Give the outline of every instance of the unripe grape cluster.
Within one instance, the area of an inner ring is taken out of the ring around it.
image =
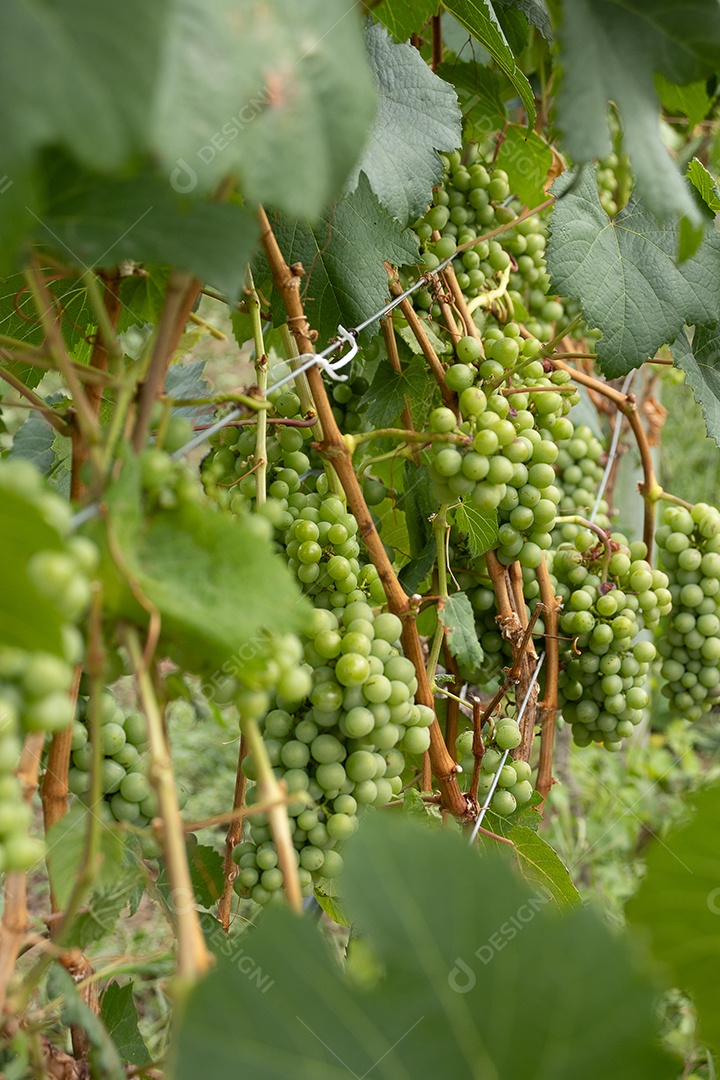
[[[489,805],[491,810],[500,816],[508,816],[529,802],[533,794],[532,773],[531,766],[525,760],[508,758],[502,767]],[[503,716],[496,719],[488,735],[481,761],[478,785],[478,799],[483,805],[491,788],[505,751],[512,751],[520,746],[522,739],[520,728],[516,720],[510,717]],[[459,763],[462,767],[465,781],[462,785],[466,791],[474,768],[474,758],[472,754],[473,731],[469,730],[457,737],[456,744]]]
[[[720,691],[720,511],[701,502],[690,509],[680,506],[669,506],[663,511],[661,524],[656,533],[662,564],[669,577],[673,604],[671,612],[666,612],[658,636],[658,649],[663,659],[661,672],[666,682],[661,691],[669,698],[674,712],[692,721],[700,720],[716,702]]]
[[[556,485],[563,494],[557,507],[561,515],[579,514],[587,517],[595,505],[596,495],[604,474],[603,460],[605,452],[601,442],[586,425],[580,425],[575,428],[572,438],[559,443],[556,464]],[[582,527],[572,522],[562,522],[557,525],[554,539],[556,543],[574,541]],[[593,521],[600,527],[607,530],[610,526],[609,507],[605,499],[601,499]]]
[[[431,272],[460,248],[498,227],[514,222],[522,208],[519,201],[511,198],[508,175],[488,158],[484,160],[478,144],[469,141],[459,152],[443,157],[445,168],[441,184],[434,192],[433,204],[413,226],[423,248],[422,265]],[[483,240],[457,255],[452,261],[458,284],[473,308],[478,305],[485,307],[484,294],[504,288],[502,300],[512,318],[514,304],[521,304],[531,314],[526,326],[530,333],[545,339],[552,336],[553,324],[564,318],[563,304],[556,298],[549,297],[550,280],[545,263],[546,237],[541,219],[534,214],[495,239]],[[430,290],[419,290],[412,299],[420,317],[440,320],[440,306]]]
[[[612,551],[604,574],[607,551],[602,543],[582,554],[575,547],[562,544],[555,553],[553,567],[565,608],[559,619],[560,633],[572,639],[572,645],[561,650],[563,663],[559,683],[559,702],[564,719],[572,725],[574,740],[580,745],[588,745],[591,741],[602,742],[607,749],[616,750],[642,719],[648,703],[646,685],[649,668],[656,655],[654,643],[640,635],[643,630],[652,630],[671,609],[672,599],[666,574],[660,570],[653,570],[646,560],[647,551],[642,541],[629,545],[622,534],[614,534],[607,542]]]
[[[47,487],[40,475],[31,465],[21,461],[1,461],[0,466],[0,495],[9,511],[16,505],[18,517],[30,512],[42,518],[48,547],[30,554],[24,564],[18,563],[17,571],[26,581],[28,591],[34,588],[54,609],[60,621],[61,653],[32,651],[9,643],[0,648],[0,870],[25,870],[43,855],[43,844],[28,836],[31,814],[30,807],[24,804],[20,783],[15,774],[24,737],[32,733],[55,733],[72,723],[73,711],[70,695],[74,665],[82,658],[83,640],[76,624],[84,615],[90,600],[90,575],[96,570],[99,559],[95,545],[87,539],[68,536],[70,507]]]
[[[576,399],[576,392],[565,394],[559,392],[571,378],[564,371],[546,372],[542,361],[531,359],[541,346],[535,339],[522,343],[517,325],[512,322],[502,331],[489,332],[485,339],[486,360],[480,360],[480,343],[472,338],[461,339],[457,347],[459,363],[452,365],[447,372],[448,385],[459,392],[460,424],[450,408],[440,407],[430,415],[430,428],[436,432],[454,432],[466,438],[467,444],[432,443],[430,472],[434,493],[440,502],[453,503],[462,498],[482,512],[499,511],[498,559],[506,565],[518,558],[523,567],[538,567],[544,550],[549,548],[561,491],[555,486],[556,439],[568,439],[574,428],[566,414]],[[520,392],[509,397],[496,385],[520,364],[522,368]],[[481,361],[477,370],[472,361]]]
[[[356,600],[341,610],[315,609],[305,648],[304,659],[312,673],[312,689],[302,704],[278,697],[274,708],[261,720],[266,749],[277,777],[284,782],[292,798],[288,807],[303,891],[309,895],[315,879],[336,877],[343,864],[338,850],[356,829],[358,815],[369,805],[383,806],[400,791],[406,755],[420,755],[429,747],[433,710],[413,703],[417,685],[413,664],[403,656],[400,643],[401,621],[391,613],[375,614],[371,606]],[[284,884],[265,813],[250,816],[246,839],[234,850],[239,869],[235,890],[263,905]],[[242,763],[248,779],[256,780],[255,762],[251,754]],[[249,791],[248,802],[251,806],[257,797],[257,787]]]

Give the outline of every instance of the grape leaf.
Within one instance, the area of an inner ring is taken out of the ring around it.
[[[138,588],[159,612],[162,624],[160,642],[185,671],[197,672],[212,671],[230,663],[237,674],[254,670],[262,661],[268,634],[289,632],[303,627],[309,609],[287,567],[267,542],[259,538],[248,519],[231,519],[204,502],[180,504],[176,509],[156,513],[146,520],[142,518],[139,467],[136,459],[128,457],[118,480],[106,491],[107,514],[104,521],[90,521],[85,530],[98,541],[102,556],[100,571],[106,608],[113,616],[130,618],[144,628],[148,615],[135,598]],[[130,574],[135,592],[129,587],[125,574]]]
[[[535,207],[545,201],[547,197],[544,188],[553,160],[551,148],[544,139],[532,131],[516,124],[508,124],[504,132],[504,138],[500,144],[495,161],[497,167],[507,172],[511,191],[529,208]]]
[[[350,329],[388,303],[388,278],[383,266],[384,260],[400,266],[418,259],[417,240],[411,231],[401,229],[377,201],[366,178],[362,176],[356,189],[324,213],[315,225],[295,219],[279,217],[274,226],[277,239],[287,263],[301,262],[306,272],[303,287],[306,313],[312,327],[318,329],[322,342],[335,337],[339,323]],[[273,315],[276,326],[285,321],[286,315],[279,297],[273,296]],[[366,339],[378,332],[377,322],[363,333]]]
[[[112,180],[95,174],[83,173],[56,155],[48,165],[47,187],[48,198],[41,221],[32,222],[34,232],[39,242],[58,251],[63,258],[82,267],[116,265],[125,260],[141,263],[165,263],[194,274],[234,299],[239,294],[245,267],[255,243],[257,232],[255,217],[248,208],[232,203],[221,203],[188,198],[174,191],[166,181],[149,172],[127,179]]]
[[[437,335],[430,324],[429,320],[423,321],[423,329],[430,344],[437,356],[451,354],[453,351],[452,343],[446,339],[444,340]],[[396,330],[397,335],[402,339],[412,352],[418,355],[422,355],[422,348],[410,327],[406,325],[401,327]]]
[[[559,294],[579,299],[589,324],[600,328],[604,334],[597,347],[600,364],[607,377],[621,376],[654,356],[659,347],[674,340],[685,323],[708,323],[716,320],[720,309],[720,235],[710,229],[697,254],[678,266],[675,260],[678,243],[678,225],[672,220],[661,225],[634,194],[625,208],[611,221],[599,202],[593,167],[584,166],[580,171],[569,171],[555,181],[551,192],[557,197],[552,217],[547,259],[553,287]]]
[[[56,432],[44,417],[40,413],[32,412],[15,432],[12,445],[8,458],[21,458],[31,463],[43,476],[48,476],[55,465],[56,460],[53,443]]]
[[[717,325],[696,327],[691,345],[685,332],[681,332],[670,347],[674,361],[685,373],[687,382],[691,388],[696,401],[701,407],[708,435],[720,446],[720,338]]]
[[[701,792],[692,799],[696,813],[689,822],[649,848],[647,854],[647,870],[639,889],[626,908],[628,920],[648,930],[651,938],[651,947],[656,959],[668,967],[677,986],[692,994],[698,1013],[700,1037],[716,1048],[720,1047],[720,998],[717,975],[720,958],[720,936],[717,929],[720,916],[720,856],[717,845],[717,837],[720,826],[720,788],[716,786]]]
[[[568,871],[553,848],[532,829],[522,825],[516,825],[508,832],[508,838],[512,841],[523,872],[528,880],[546,887],[559,907],[570,907],[581,904],[581,898],[571,879]]]
[[[466,533],[468,538],[468,544],[471,554],[476,557],[482,555],[496,544],[498,529],[497,512],[483,513],[471,504],[464,502],[455,509],[455,522],[460,531]]]
[[[434,380],[423,358],[414,356],[401,372],[396,372],[387,361],[379,365],[371,385],[359,404],[358,409],[362,412],[371,428],[377,429],[391,426],[399,418],[407,398],[411,413],[418,424],[417,408],[414,413],[411,405],[431,401],[435,385]]]
[[[550,17],[545,0],[499,0],[499,5],[504,8],[516,8],[524,14],[530,24],[536,27],[547,41],[551,42],[553,37]]]
[[[170,366],[165,379],[164,393],[176,399],[203,397],[209,396],[212,388],[203,374],[205,363],[204,359],[187,363],[177,363]],[[175,405],[172,410],[172,415],[187,417],[199,423],[212,419],[213,413],[213,405],[201,406],[185,406]]]
[[[679,86],[671,82],[659,73],[655,73],[655,88],[665,109],[673,116],[686,116],[691,127],[697,125],[705,116],[710,108],[711,102],[706,89],[706,81],[700,81],[684,86]]]
[[[364,172],[377,198],[390,215],[406,225],[423,213],[432,200],[432,189],[442,179],[442,165],[437,151],[452,151],[461,144],[461,116],[454,89],[432,72],[416,49],[409,45],[394,43],[382,26],[375,24],[367,28],[368,57],[377,85],[378,94],[376,119],[361,156],[347,183],[348,189],[354,190]]]
[[[693,158],[687,168],[686,175],[710,211],[714,215],[720,212],[720,192],[716,180],[705,168],[697,158]]]
[[[497,18],[491,0],[451,0],[443,5],[458,21],[473,36],[481,43],[510,82],[518,95],[525,109],[529,128],[533,127],[536,115],[534,95],[527,78],[517,64],[512,52],[508,45]]]
[[[384,0],[373,12],[374,16],[389,30],[397,41],[406,42],[412,33],[421,31],[430,18],[437,13],[438,5],[436,0]]]
[[[140,1032],[138,1024],[138,1015],[133,996],[133,983],[129,982],[122,986],[115,982],[111,982],[102,994],[100,1015],[122,1061],[137,1065],[147,1064],[151,1058]]]
[[[101,1019],[82,998],[72,976],[59,964],[55,964],[49,970],[47,992],[50,999],[57,999],[60,1005],[60,1020],[64,1026],[77,1025],[84,1031],[88,1043],[87,1058],[91,1076],[101,1076],[106,1080],[124,1080],[126,1075],[121,1063],[118,1052]]]
[[[266,0],[260,7],[251,0],[218,0],[210,6],[203,0],[173,0],[174,13],[165,41],[164,63],[159,74],[151,144],[172,171],[170,182],[179,191],[212,190],[223,177],[235,172],[241,177],[243,192],[250,200],[270,205],[289,214],[315,218],[340,189],[363,144],[374,115],[374,91],[364,45],[361,21],[355,0],[304,0]]]
[[[474,671],[482,661],[484,655],[477,636],[474,613],[469,599],[465,592],[456,592],[438,604],[438,617],[447,631],[446,639],[449,650],[460,664]]]
[[[658,99],[653,82],[654,73],[659,72],[672,82],[685,85],[709,76],[720,66],[720,9],[714,0],[698,0],[690,6],[668,2],[658,4],[652,0],[574,0],[562,3],[562,18],[558,33],[562,74],[557,100],[558,122],[565,135],[565,148],[577,164],[608,155],[611,149],[607,103],[614,102],[621,116],[624,148],[630,157],[638,193],[649,211],[661,219],[685,213],[698,225],[702,219],[670,155],[662,143],[658,118]]]
[[[610,929],[590,910],[576,908],[559,913],[543,889],[530,889],[499,856],[480,858],[461,836],[388,815],[368,814],[347,847],[343,888],[351,919],[377,960],[377,975],[370,986],[360,986],[334,963],[316,927],[284,910],[268,909],[248,940],[246,966],[223,958],[191,992],[176,1029],[172,1055],[178,1080],[222,1080],[238,1073],[260,1080],[286,1080],[287,1076],[344,1080],[349,1076],[382,1078],[441,1077],[582,1080],[664,1080],[676,1074],[675,1064],[658,1048],[655,1025],[655,983],[625,939]],[[535,981],[519,977],[522,972],[542,972],[542,1004]],[[588,1023],[588,1016],[602,1016],[603,1024]],[[448,882],[462,882],[462,888],[448,888]],[[259,993],[261,978],[271,982]]]

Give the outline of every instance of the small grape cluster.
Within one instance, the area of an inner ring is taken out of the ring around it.
[[[498,559],[506,565],[518,558],[522,566],[537,567],[550,544],[561,492],[555,485],[554,463],[558,452],[555,440],[572,435],[572,423],[565,414],[575,401],[575,394],[564,395],[556,390],[570,380],[568,374],[559,370],[548,376],[541,361],[531,359],[541,346],[535,340],[520,345],[518,327],[511,322],[501,333],[486,338],[486,359],[479,364],[479,378],[488,385],[475,385],[476,372],[471,362],[453,364],[447,371],[448,386],[459,391],[459,406],[464,420],[460,424],[450,408],[440,407],[429,416],[432,431],[462,434],[472,446],[432,444],[430,474],[436,498],[448,504],[464,498],[482,512],[499,511],[500,520]],[[522,351],[522,390],[511,399],[494,386],[492,381],[505,378],[517,365]],[[460,360],[480,348],[479,342],[467,337],[457,345]]]
[[[53,607],[61,621],[62,655],[44,651],[31,651],[9,644],[0,648],[0,871],[26,869],[42,856],[44,845],[28,836],[31,813],[23,801],[20,783],[14,772],[18,764],[22,741],[28,733],[57,732],[71,724],[73,712],[69,693],[73,676],[73,665],[82,658],[83,642],[76,623],[84,615],[90,600],[90,575],[97,569],[98,553],[94,544],[87,539],[67,536],[70,513],[69,505],[47,488],[36,470],[24,461],[0,462],[0,497],[30,506],[41,515],[47,530],[48,548],[32,553],[24,566],[17,568]]]
[[[406,755],[420,755],[429,747],[433,710],[413,702],[417,685],[413,664],[403,656],[399,640],[402,622],[392,613],[376,614],[365,602],[353,601],[341,611],[315,609],[304,652],[305,662],[312,671],[312,689],[303,705],[280,698],[262,722],[265,745],[271,764],[293,798],[288,807],[303,891],[308,896],[316,878],[337,876],[343,866],[338,847],[354,833],[358,815],[367,805],[384,806],[401,788]],[[233,852],[239,868],[235,891],[265,905],[284,884],[266,815],[258,812],[250,817],[247,837]],[[251,754],[242,763],[248,779],[256,780],[255,763]],[[258,788],[250,788],[248,804],[256,802]]]
[[[578,425],[571,439],[559,443],[557,459],[555,463],[556,477],[555,484],[563,493],[557,508],[562,515],[588,514],[594,506],[596,497],[604,472],[602,462],[605,452],[601,442],[586,425]],[[573,542],[583,527],[571,522],[563,522],[558,525],[556,531],[557,542]],[[601,498],[594,519],[595,524],[604,529],[610,528],[609,507],[607,501]]]
[[[502,767],[490,804],[490,810],[505,818],[530,801],[533,793],[531,765],[522,759],[511,759]],[[520,728],[516,720],[510,717],[503,716],[496,719],[488,736],[481,759],[478,792],[479,801],[483,803],[491,788],[505,751],[514,750],[520,746],[522,739]],[[473,746],[473,731],[469,730],[458,736],[456,743],[459,763],[463,770],[462,777],[472,777],[474,767]],[[467,781],[462,786],[467,790]]]
[[[146,719],[141,713],[132,712],[127,715],[118,704],[112,691],[105,689],[100,699],[100,738],[101,746],[100,779],[101,792],[112,816],[116,821],[146,826],[157,813],[156,799],[148,776],[148,747]],[[71,748],[71,763],[68,776],[68,785],[71,793],[81,798],[87,796],[90,790],[93,749],[90,741],[88,717],[88,698],[80,695],[73,725]],[[181,803],[186,797],[183,788],[177,787]]]
[[[358,433],[367,429],[367,423],[358,410],[361,400],[368,391],[370,384],[367,378],[353,369],[347,381],[335,383],[331,392],[333,415],[341,430],[345,433]]]
[[[672,611],[667,613],[658,634],[658,649],[663,659],[661,672],[666,682],[661,691],[671,701],[674,711],[692,721],[700,720],[720,697],[720,558],[720,511],[700,502],[690,509],[680,506],[668,506],[663,513],[661,526],[655,532],[663,567],[668,573],[673,602]]]
[[[609,552],[599,545],[581,554],[576,547],[561,545],[554,554],[553,567],[566,608],[559,619],[560,632],[572,639],[573,645],[562,650],[563,667],[559,678],[559,703],[564,719],[571,724],[575,742],[582,746],[601,741],[608,750],[619,750],[622,739],[631,735],[635,726],[642,720],[649,699],[644,684],[656,651],[652,641],[639,638],[641,631],[654,629],[662,617],[671,611],[672,599],[665,573],[652,569],[646,560],[647,550],[642,541],[631,544],[620,534],[613,534],[610,543],[611,554],[604,574],[603,562]]]

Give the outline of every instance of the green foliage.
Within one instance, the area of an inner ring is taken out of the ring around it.
[[[681,332],[671,346],[671,350],[674,361],[686,374],[687,381],[693,392],[696,401],[701,407],[707,432],[720,447],[720,341],[718,337],[717,324],[710,326],[700,326],[695,328],[691,344],[685,331]]]
[[[163,263],[190,272],[232,298],[239,294],[245,267],[256,241],[257,223],[249,209],[236,203],[218,203],[181,196],[162,178],[149,171],[128,178],[110,179],[96,173],[80,172],[63,160],[47,162],[44,174],[48,193],[42,214],[33,231],[39,243],[49,247],[81,268],[114,265],[126,260],[142,263]]]
[[[665,838],[663,844],[654,844],[647,854],[647,871],[637,894],[626,907],[630,922],[649,931],[653,955],[667,968],[677,985],[692,994],[698,1011],[701,1038],[716,1048],[720,1045],[720,1017],[717,975],[720,949],[717,921],[720,916],[720,857],[717,850],[717,834],[720,827],[720,790],[717,786],[701,792],[693,800],[695,814],[688,823]]]
[[[375,1069],[379,1076],[453,1075],[527,1077],[547,1067],[555,1077],[605,1077],[610,1069],[618,1078],[670,1077],[673,1067],[654,1046],[652,983],[638,968],[629,950],[589,912],[576,909],[561,918],[548,916],[546,890],[529,891],[499,859],[479,859],[461,838],[372,814],[348,848],[345,887],[348,906],[357,930],[367,938],[385,974],[373,988],[361,989],[334,968],[313,928],[284,912],[269,912],[251,940],[252,964],[221,963],[191,995],[178,1031],[174,1055],[177,1080],[203,1073],[210,1080],[244,1067],[260,1080],[292,1075],[334,1078]],[[543,971],[543,1007],[538,1009],[536,988],[530,980],[518,979],[518,971]],[[562,1026],[547,1025],[546,1011],[562,1019]],[[588,1015],[603,1016],[602,1025],[588,1024]],[[447,881],[462,881],[463,888],[447,890]],[[551,949],[553,963],[543,961]]]
[[[518,823],[508,833],[508,837],[513,843],[522,870],[527,879],[547,888],[556,903],[562,908],[570,908],[580,904],[580,896],[571,879],[569,872],[551,846],[530,827]]]
[[[419,32],[432,16],[437,13],[437,3],[433,0],[385,0],[374,10],[374,14],[389,30],[397,41],[404,42],[415,32]]]
[[[430,70],[416,49],[408,45],[393,43],[382,26],[372,25],[367,30],[368,57],[377,85],[377,115],[361,156],[347,183],[354,190],[361,172],[365,173],[376,196],[390,215],[406,226],[423,213],[432,199],[432,189],[442,178],[442,165],[437,151],[452,151],[461,144],[461,118],[454,89]]]
[[[413,418],[422,424],[426,410],[425,406],[432,393],[433,381],[423,357],[414,356],[401,372],[396,372],[389,363],[383,362],[379,365],[370,388],[361,400],[360,406],[370,426],[374,428],[390,427],[399,418],[407,399]]]
[[[133,995],[133,983],[129,982],[121,986],[116,982],[111,982],[104,991],[101,1000],[101,1019],[115,1045],[121,1060],[137,1065],[143,1065],[151,1059],[138,1027],[138,1014]]]
[[[520,98],[527,114],[528,126],[533,127],[536,115],[534,96],[527,78],[519,67],[508,44],[490,0],[453,0],[445,6],[464,28],[480,42],[510,81],[514,89]]]
[[[711,105],[711,101],[707,91],[707,82],[703,80],[683,86],[670,82],[662,73],[656,72],[655,77],[655,87],[663,106],[671,116],[686,116],[690,126],[696,126],[706,115]]]
[[[446,598],[443,604],[438,606],[438,617],[447,632],[447,642],[449,650],[459,663],[474,671],[481,662],[484,654],[478,640],[473,609],[466,594],[461,591]]]
[[[496,541],[498,529],[497,511],[483,513],[471,504],[463,502],[455,509],[455,520],[459,529],[467,535],[470,551],[475,556],[480,556],[492,548]]]
[[[597,347],[601,368],[608,377],[621,376],[651,358],[661,345],[674,340],[684,323],[713,323],[720,310],[720,237],[713,231],[708,234],[697,254],[678,266],[675,261],[678,244],[678,225],[672,222],[658,224],[635,195],[615,219],[609,219],[599,202],[593,168],[585,167],[578,172],[565,174],[552,186],[557,197],[548,249],[548,265],[554,287],[561,293],[580,299],[587,322],[604,333]]]
[[[274,224],[275,232],[289,266],[299,261],[307,272],[303,283],[308,317],[323,341],[334,338],[339,324],[351,328],[384,306],[387,295],[387,276],[382,260],[401,265],[418,259],[416,242],[413,234],[392,220],[373,194],[366,178],[361,177],[356,190],[325,211],[316,224],[280,217]],[[278,323],[286,319],[279,298],[275,296],[273,312]],[[375,324],[364,333],[367,338],[378,331]]]
[[[254,534],[249,521],[234,521],[200,503],[185,504],[144,521],[141,514],[139,473],[136,461],[127,460],[119,481],[107,491],[107,522],[92,524],[88,530],[100,540],[105,556],[100,573],[105,585],[107,610],[115,617],[128,617],[145,624],[147,615],[114,561],[121,552],[122,568],[162,618],[161,641],[182,663],[187,671],[212,671],[227,663],[246,674],[259,668],[267,634],[301,628],[307,616],[307,608],[288,570],[266,541]]]
[[[720,63],[720,13],[713,0],[701,0],[689,8],[671,3],[659,4],[644,0],[628,5],[610,0],[574,0],[562,3],[562,15],[558,33],[562,79],[558,94],[558,120],[564,134],[564,143],[571,157],[579,163],[608,155],[612,148],[608,120],[608,102],[616,104],[622,122],[624,147],[630,157],[639,195],[650,212],[661,218],[685,214],[699,224],[699,213],[662,141],[657,120],[658,100],[652,78],[656,71],[675,84],[691,84],[710,75]]]

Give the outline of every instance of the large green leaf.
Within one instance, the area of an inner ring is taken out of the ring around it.
[[[496,16],[491,0],[451,0],[443,5],[486,49],[500,69],[510,81],[514,89],[520,98],[527,114],[528,126],[532,128],[535,122],[536,112],[533,92],[529,82],[517,63]]]
[[[496,544],[498,529],[498,519],[496,510],[486,513],[479,510],[470,503],[466,502],[461,502],[455,511],[455,522],[458,528],[467,535],[469,548],[472,555],[476,557],[482,555]]]
[[[716,320],[720,311],[720,235],[710,229],[697,254],[678,265],[676,260],[679,226],[672,220],[661,225],[635,195],[612,221],[599,203],[594,170],[587,166],[565,174],[554,183],[552,191],[558,197],[553,212],[547,258],[554,290],[580,300],[588,323],[604,331],[597,348],[602,371],[611,378],[622,375],[654,356],[659,347],[674,340],[684,323],[708,323]]]
[[[377,429],[391,426],[400,416],[406,400],[416,423],[422,425],[427,412],[423,406],[432,402],[435,383],[428,367],[423,357],[411,356],[410,362],[400,372],[396,372],[386,360],[379,364],[371,385],[359,404],[359,408],[370,427]]]
[[[720,446],[720,338],[717,325],[695,327],[691,345],[684,330],[670,346],[675,363],[685,372],[687,381],[691,388],[696,401],[701,407],[708,435]]]
[[[419,32],[433,15],[437,14],[438,6],[437,0],[384,0],[373,12],[375,17],[381,21],[398,41],[406,42],[413,32]]]
[[[382,26],[375,24],[367,28],[368,55],[377,86],[377,115],[361,157],[351,175],[349,186],[354,189],[361,173],[365,173],[374,192],[385,209],[405,226],[418,217],[432,200],[432,188],[442,180],[442,165],[437,151],[453,151],[461,143],[461,115],[454,89],[432,72],[416,49],[409,45],[394,43]]]
[[[139,263],[164,263],[189,272],[234,298],[239,294],[246,265],[256,240],[257,226],[254,215],[245,207],[232,203],[221,203],[195,199],[176,193],[165,180],[148,171],[128,179],[111,180],[94,173],[80,172],[67,163],[56,158],[48,166],[47,188],[48,197],[42,222],[31,222],[38,241],[81,267],[112,267],[126,260]]]
[[[660,1080],[675,1075],[675,1066],[657,1049],[654,1025],[654,988],[625,942],[590,911],[577,909],[560,916],[543,888],[531,891],[500,858],[480,858],[460,836],[377,813],[368,816],[347,849],[343,894],[354,924],[375,956],[377,974],[370,986],[360,986],[336,967],[313,926],[285,911],[268,910],[237,961],[223,960],[191,994],[179,1024],[172,1056],[177,1080],[221,1080],[239,1073],[261,1080],[347,1080],[348,1075],[389,1080],[456,1077],[477,1080],[606,1080]]]
[[[374,96],[357,5],[351,0],[303,0],[268,0],[260,5],[251,0],[174,0],[175,15],[169,28],[164,65],[159,77],[152,141],[173,171],[170,181],[180,190],[210,190],[223,176],[238,172],[246,195],[295,215],[317,216],[339,190],[364,141],[374,113]]]
[[[529,209],[539,205],[547,199],[544,188],[553,160],[552,151],[547,142],[536,133],[517,124],[509,124],[505,129],[503,139],[499,146],[495,161],[496,166],[507,172],[511,190]]]
[[[382,308],[389,300],[388,279],[382,261],[402,265],[418,260],[417,238],[411,231],[401,229],[377,201],[365,177],[361,177],[357,189],[324,212],[316,224],[280,217],[274,225],[276,236],[288,265],[301,262],[306,272],[302,285],[305,301],[305,310],[312,327],[318,330],[322,343],[335,337],[339,323],[349,329]],[[274,298],[273,313],[278,324],[287,318],[278,298]],[[376,322],[366,331],[368,337],[379,330]]]
[[[8,0],[0,10],[0,182],[5,192],[0,203],[4,255],[16,249],[26,223],[25,208],[42,211],[36,200],[37,151],[59,145],[81,164],[103,172],[118,170],[142,157],[151,157],[163,182],[181,193],[210,192],[226,175],[239,174],[246,195],[296,214],[316,215],[341,186],[360,149],[373,116],[374,96],[358,11],[352,0],[329,4],[323,0],[270,0],[259,6],[251,0],[158,0],[150,5],[141,0],[101,8],[92,0]]]
[[[253,529],[251,518],[230,518],[203,502],[181,504],[178,508],[142,518],[139,470],[135,459],[126,460],[119,480],[106,492],[106,519],[89,523],[86,530],[98,540],[103,554],[101,569],[106,607],[113,617],[128,617],[145,626],[148,615],[135,598],[138,588],[162,616],[161,645],[185,670],[203,672],[216,669],[238,673],[251,671],[262,663],[268,633],[282,633],[302,628],[309,609],[287,567],[268,542]],[[123,573],[127,572],[132,580],[132,589]],[[121,560],[121,569],[115,561],[115,555]]]
[[[611,149],[607,104],[612,100],[621,115],[624,149],[629,153],[639,192],[649,210],[661,218],[686,213],[699,224],[701,219],[679,172],[661,139],[658,115],[659,103],[653,80],[656,71],[677,84],[692,83],[709,76],[720,67],[720,8],[714,0],[698,0],[690,5],[662,0],[564,0],[558,34],[562,72],[558,96],[558,120],[565,134],[565,146],[576,163],[607,155]]]
[[[668,967],[677,985],[692,994],[698,1011],[700,1036],[716,1049],[720,1049],[720,985],[718,981],[718,967],[720,963],[720,853],[717,840],[720,827],[720,786],[703,791],[693,799],[695,815],[690,822],[649,848],[647,855],[647,870],[638,892],[626,907],[629,920],[649,931],[653,955]]]

